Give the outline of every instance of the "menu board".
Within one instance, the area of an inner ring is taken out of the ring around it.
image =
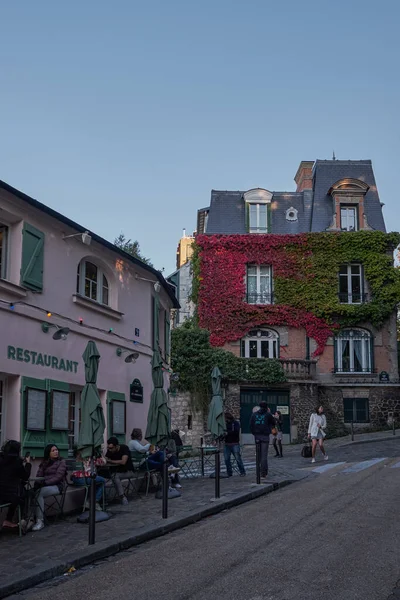
[[[52,395],[51,418],[51,429],[58,430],[69,430],[69,414],[70,396],[68,392],[57,391],[53,391]]]
[[[126,430],[125,425],[125,402],[113,400],[112,405],[112,417],[113,417],[112,421],[113,433],[118,435],[119,433],[124,435]]]
[[[46,429],[46,391],[33,389],[27,389],[26,404],[26,429],[31,430],[42,431]]]

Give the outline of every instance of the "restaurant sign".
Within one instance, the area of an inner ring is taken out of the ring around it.
[[[68,360],[63,358],[59,358],[48,354],[37,352],[9,345],[7,349],[7,358],[13,360],[28,363],[39,366],[48,367],[54,369],[68,372],[77,373],[78,363],[77,361]]]

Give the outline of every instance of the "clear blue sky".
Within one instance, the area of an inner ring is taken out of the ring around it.
[[[176,246],[183,227],[192,230],[196,223],[196,209],[208,205],[211,189],[247,189],[258,186],[273,190],[294,190],[293,178],[301,160],[331,158],[334,149],[338,159],[372,159],[388,229],[400,230],[398,178],[400,135],[400,3],[396,0],[350,0],[311,1],[225,0],[180,1],[93,0],[58,2],[51,0],[0,1],[0,178],[112,241],[120,232],[139,240],[143,253],[168,274],[174,270]]]

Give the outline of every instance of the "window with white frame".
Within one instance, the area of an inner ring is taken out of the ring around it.
[[[267,329],[261,329],[257,330],[250,330],[246,337],[241,340],[241,357],[248,358],[279,358],[279,336],[275,331]]]
[[[106,276],[100,267],[89,261],[83,261],[78,265],[77,276],[77,293],[101,304],[108,306],[109,304],[109,284]]]
[[[359,329],[347,329],[340,332],[335,338],[335,371],[345,373],[371,373],[373,361],[373,349],[372,345],[373,339],[368,331]]]
[[[246,301],[250,304],[270,304],[273,302],[272,291],[272,271],[270,265],[261,265],[249,264],[247,267],[246,292]]]
[[[349,264],[340,266],[339,271],[339,300],[341,303],[358,304],[362,303],[365,300],[363,292],[363,276],[362,265],[358,264]]]
[[[358,210],[358,205],[350,205],[348,206],[341,204],[340,209],[340,227],[342,231],[358,231],[358,220],[357,216]]]
[[[4,225],[0,223],[0,278],[5,279],[7,274],[7,248],[8,228]]]
[[[268,230],[268,213],[266,204],[256,203],[250,203],[249,206],[249,233],[266,233]]]

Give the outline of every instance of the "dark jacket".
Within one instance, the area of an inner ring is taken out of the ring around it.
[[[39,477],[44,477],[44,486],[50,486],[57,485],[61,491],[64,485],[67,469],[66,461],[59,458],[55,460],[50,460],[41,463],[38,469],[36,476]]]
[[[256,439],[261,439],[263,438],[267,440],[272,430],[275,426],[275,419],[268,410],[263,408],[258,411],[252,415],[251,419],[250,424],[251,433],[255,436]]]
[[[180,449],[183,445],[182,439],[180,437],[178,432],[176,431],[172,431],[171,433],[171,437],[174,441],[176,445],[176,446],[178,453]]]
[[[235,445],[240,443],[240,422],[235,420],[231,421],[226,421],[226,426],[227,432],[225,435],[225,444],[231,445],[230,444]]]
[[[24,464],[22,458],[18,456],[0,456],[0,501],[7,501],[7,498],[15,496],[21,497],[22,493],[22,486],[21,482],[26,482],[29,478],[32,466],[29,462]]]

